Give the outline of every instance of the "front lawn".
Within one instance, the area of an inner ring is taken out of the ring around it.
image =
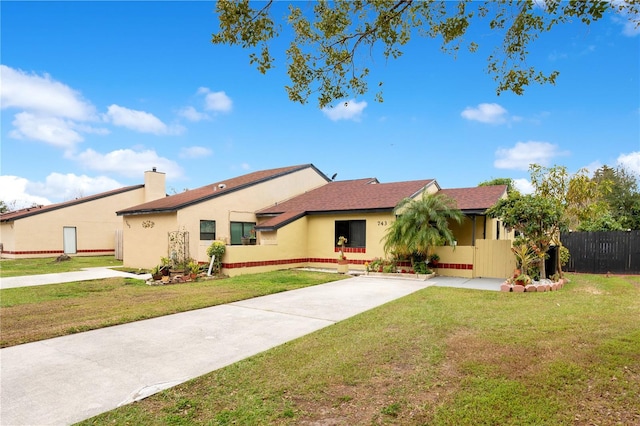
[[[289,270],[258,274],[245,275],[229,278],[161,286],[149,286],[142,280],[127,278],[115,278],[8,289],[0,290],[0,302],[2,322],[2,332],[0,338],[0,347],[4,347],[155,317],[227,303],[250,298],[343,279],[344,275],[328,273]]]
[[[522,294],[431,287],[147,398],[83,422],[88,425],[124,424],[297,425],[619,425],[640,424],[640,277],[609,277],[590,275],[569,275],[571,282],[558,292]]]

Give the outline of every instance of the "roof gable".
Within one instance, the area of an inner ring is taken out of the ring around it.
[[[259,171],[228,179],[191,190],[184,191],[184,192],[124,209],[116,212],[119,215],[151,213],[171,212],[230,193],[273,179],[298,171],[308,168],[311,168],[328,181],[328,178],[311,164],[298,165]]]
[[[0,222],[9,222],[44,213],[84,203],[134,190],[144,188],[144,185],[140,184],[140,185],[129,186],[108,191],[64,202],[40,206],[36,206],[0,214]]]

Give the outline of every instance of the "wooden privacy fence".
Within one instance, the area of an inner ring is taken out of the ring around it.
[[[121,230],[116,230],[115,233],[115,249],[114,251],[115,259],[119,260],[123,260],[123,231]]]
[[[640,274],[640,230],[629,231],[578,232],[562,233],[561,240],[563,244],[570,251],[570,260],[565,270],[570,272],[593,273]]]

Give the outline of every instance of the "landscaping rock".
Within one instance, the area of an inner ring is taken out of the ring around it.
[[[504,283],[501,285],[500,291],[505,292],[511,292],[512,290],[512,286],[510,284]]]

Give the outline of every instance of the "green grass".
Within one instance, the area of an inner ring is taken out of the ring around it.
[[[56,262],[55,258],[10,259],[0,259],[0,277],[8,277],[32,275],[77,271],[83,268],[108,266],[106,267],[118,267],[122,266],[122,261],[117,260],[112,256],[91,256],[89,257],[77,256],[68,261]]]
[[[639,424],[640,416],[640,277],[604,277],[589,275],[573,275],[572,282],[559,292],[520,294],[431,287],[155,395],[88,420],[81,424],[141,424],[278,425],[315,424],[350,425],[512,425]]]
[[[230,278],[200,281],[166,286],[149,286],[142,280],[127,278],[115,278],[0,290],[0,306],[2,310],[2,333],[0,337],[0,346],[4,347],[150,318],[212,306],[342,279],[344,275],[290,270],[238,276]]]

